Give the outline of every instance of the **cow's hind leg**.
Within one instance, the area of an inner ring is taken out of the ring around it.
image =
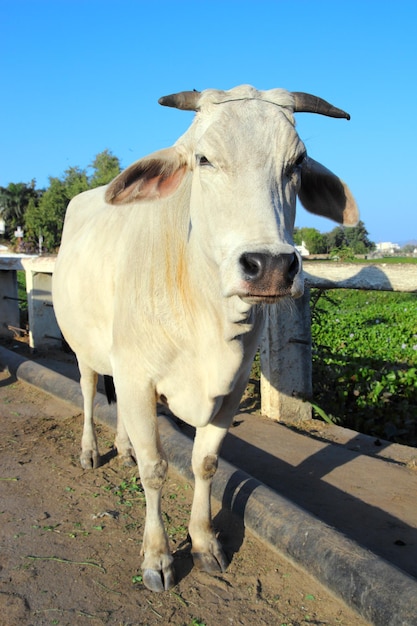
[[[136,464],[136,459],[132,444],[131,443],[125,428],[123,420],[117,418],[117,427],[115,443],[120,462],[126,467],[134,467]],[[117,396],[114,384],[113,377],[109,375],[104,375],[104,385],[107,398],[109,404],[116,403],[117,401]]]
[[[79,361],[80,379],[80,383],[83,396],[84,406],[84,424],[81,445],[81,453],[80,458],[81,466],[85,469],[97,468],[100,464],[100,460],[93,418],[93,403],[96,392],[98,377],[97,373],[88,366]]]
[[[125,467],[134,467],[136,464],[136,456],[132,445],[126,430],[122,419],[118,418],[117,423],[117,429],[115,441],[115,445],[117,449],[118,455],[121,462]]]
[[[197,428],[194,443],[192,457],[192,464],[195,480],[195,488],[189,526],[189,532],[192,543],[192,553],[194,564],[197,568],[213,574],[225,571],[228,565],[228,561],[216,536],[212,525],[211,502],[211,491],[212,481],[217,468],[219,450],[228,428],[228,423],[224,427],[213,424],[201,428]]]

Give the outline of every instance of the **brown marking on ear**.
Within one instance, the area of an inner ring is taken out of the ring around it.
[[[186,165],[174,148],[167,148],[142,159],[133,164],[116,177],[109,185],[105,194],[105,202],[115,205],[144,200],[152,200],[171,195],[179,186],[186,172]]]

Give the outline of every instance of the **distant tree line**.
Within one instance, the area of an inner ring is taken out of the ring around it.
[[[369,236],[363,221],[359,221],[357,226],[346,228],[342,226],[338,226],[328,233],[322,233],[314,228],[295,228],[294,233],[294,240],[296,245],[301,245],[303,241],[310,254],[335,254],[346,257],[357,255],[367,254],[375,249],[375,243],[369,240]]]
[[[120,160],[107,149],[97,155],[91,164],[84,170],[77,166],[68,168],[61,178],[49,177],[49,187],[45,189],[36,189],[35,179],[28,183],[11,183],[6,187],[0,187],[0,214],[6,225],[5,238],[13,242],[15,229],[20,225],[24,232],[24,248],[28,251],[36,251],[40,249],[50,252],[56,251],[60,244],[64,218],[69,201],[76,195],[82,192],[108,183],[121,172]],[[366,254],[375,248],[375,244],[369,240],[365,224],[361,220],[355,228],[336,227],[330,233],[322,233],[313,228],[296,228],[294,232],[294,242],[300,246],[303,240],[310,254],[329,254],[337,250],[340,256],[353,254]]]
[[[6,187],[0,187],[0,215],[5,223],[5,238],[13,242],[15,229],[20,225],[24,232],[24,248],[28,251],[37,251],[41,248],[46,251],[53,252],[59,247],[62,233],[64,218],[69,201],[76,195],[84,191],[106,184],[121,172],[120,160],[107,149],[98,154],[88,168],[69,167],[61,178],[49,177],[49,187],[45,189],[36,189],[35,179],[28,183],[11,183]]]

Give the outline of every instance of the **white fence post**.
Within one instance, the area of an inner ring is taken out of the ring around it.
[[[44,271],[35,271],[28,262],[26,270],[26,287],[28,299],[29,335],[29,344],[31,348],[42,349],[50,347],[57,347],[61,339],[61,333],[56,320],[52,302],[52,273]]]
[[[13,337],[15,332],[19,330],[20,321],[19,307],[17,299],[17,271],[25,271],[28,308],[29,342],[31,348],[46,348],[60,345],[61,339],[61,334],[57,324],[52,304],[52,296],[51,291],[52,279],[55,263],[55,257],[40,257],[21,254],[23,255],[0,255],[0,336]]]
[[[261,413],[273,419],[281,421],[292,422],[311,418],[311,405],[306,401],[312,397],[312,362],[311,347],[310,294],[307,286],[303,297],[288,303],[277,304],[267,307],[265,330],[262,337],[260,350],[261,372]]]

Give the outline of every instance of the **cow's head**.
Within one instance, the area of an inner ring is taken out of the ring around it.
[[[276,89],[262,92],[246,85],[227,91],[183,92],[159,99],[161,104],[187,110],[196,110],[197,114],[190,128],[173,147],[155,153],[135,163],[119,175],[106,190],[106,200],[114,205],[172,196],[189,172],[191,178],[190,207],[191,239],[220,270],[220,279],[224,296],[237,296],[250,303],[273,302],[286,295],[297,297],[303,294],[301,259],[294,246],[292,237],[297,195],[307,210],[345,225],[355,225],[359,219],[356,204],[347,186],[334,174],[308,156],[305,147],[295,129],[294,112],[305,111],[349,119],[349,115],[315,96]]]

